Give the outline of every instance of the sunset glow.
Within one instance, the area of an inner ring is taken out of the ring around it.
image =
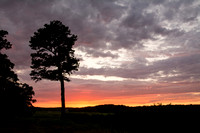
[[[180,95],[181,94],[163,94],[165,95],[157,94],[153,94],[143,95],[132,97],[122,97],[124,96],[118,97],[114,97],[110,99],[109,98],[107,99],[93,100],[92,101],[92,97],[88,98],[85,100],[81,98],[70,102],[71,101],[66,101],[66,106],[69,107],[84,107],[100,105],[107,104],[123,105],[130,106],[142,106],[161,105],[159,104],[166,105],[170,104],[177,105],[175,104],[187,105],[191,104],[191,100],[192,102],[192,104],[200,104],[200,100],[199,96],[195,96],[195,95],[199,95],[199,92],[198,94],[192,93],[186,93],[188,94],[183,94],[181,98]],[[60,100],[56,101],[38,102],[33,106],[40,107],[61,107],[61,105]],[[91,100],[87,100],[87,99],[91,99]],[[59,100],[59,97],[58,98]],[[183,99],[184,98],[186,99]],[[157,100],[158,99],[160,100]]]
[[[103,104],[109,104],[135,106],[151,105],[160,103],[165,104],[200,104],[200,0],[159,0],[92,0],[61,0],[41,1],[37,0],[17,1],[7,1],[0,2],[0,29],[8,31],[7,39],[13,44],[13,48],[4,52],[15,65],[14,70],[21,82],[26,83],[32,86],[35,93],[34,97],[37,101],[33,106],[40,107],[61,107],[60,88],[60,83],[55,81],[45,80],[36,83],[32,81],[29,75],[31,71],[31,59],[30,54],[33,52],[29,46],[29,41],[34,32],[45,24],[53,20],[58,20],[70,28],[72,34],[78,35],[78,39],[74,47],[76,57],[80,59],[80,64],[79,71],[73,74],[69,77],[72,82],[65,82],[66,107],[78,107],[93,106]]]

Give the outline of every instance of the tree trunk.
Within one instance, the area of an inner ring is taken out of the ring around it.
[[[61,88],[61,118],[63,118],[65,114],[65,93],[64,82],[63,77],[61,80],[60,78]]]

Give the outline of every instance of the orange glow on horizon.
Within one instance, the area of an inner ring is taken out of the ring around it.
[[[200,104],[200,97],[194,98],[196,99],[182,98],[175,98],[180,94],[145,94],[147,95],[129,96],[121,96],[109,98],[95,99],[94,97],[93,100],[90,96],[89,100],[90,99],[89,101],[88,98],[84,99],[69,100],[67,101],[66,99],[66,107],[83,107],[100,105],[109,104],[119,105],[132,106],[148,106],[160,103],[162,103],[162,105],[173,104],[171,105],[178,104],[186,105],[189,104]],[[61,101],[49,101],[41,102],[39,99],[37,103],[32,104],[36,107],[61,107]]]

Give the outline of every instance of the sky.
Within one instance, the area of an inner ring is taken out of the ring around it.
[[[66,107],[77,107],[92,106],[102,104],[112,104],[132,106],[136,106],[151,105],[159,103],[166,104],[200,104],[200,0],[13,0],[0,0],[0,29],[5,30],[9,32],[7,39],[13,44],[12,48],[4,52],[15,65],[14,70],[18,75],[21,82],[26,83],[34,87],[35,94],[34,98],[38,101],[33,106],[46,107],[61,107],[60,94],[60,83],[55,81],[45,80],[36,83],[32,81],[29,75],[31,70],[31,58],[30,54],[33,52],[29,46],[30,37],[40,28],[44,27],[44,24],[48,24],[53,20],[58,20],[70,28],[72,34],[78,35],[78,39],[74,46],[76,57],[80,59],[80,64],[79,71],[70,76],[71,82],[65,82],[66,95]]]

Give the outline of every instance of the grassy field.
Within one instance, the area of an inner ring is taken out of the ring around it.
[[[71,133],[93,133],[91,132],[104,133],[111,132],[112,129],[109,121],[112,119],[113,114],[109,113],[105,113],[89,112],[90,113],[84,112],[70,112],[66,113],[66,115],[64,119],[60,119],[60,112],[58,111],[50,111],[44,110],[46,111],[38,111],[31,117],[22,117],[13,119],[9,119],[5,121],[1,124],[0,131],[2,133],[16,133],[14,132],[21,133],[66,133],[64,132]]]
[[[34,115],[30,117],[22,117],[12,118],[1,121],[0,129],[0,133],[128,133],[153,131],[156,132],[162,132],[161,129],[164,131],[173,132],[174,130],[183,131],[187,131],[191,132],[192,130],[197,131],[199,123],[200,107],[198,106],[165,106],[137,107],[133,108],[122,106],[106,105],[108,106],[102,106],[82,108],[69,108],[64,118],[60,120],[60,112],[58,108],[52,108],[46,109],[42,108],[38,108]]]

